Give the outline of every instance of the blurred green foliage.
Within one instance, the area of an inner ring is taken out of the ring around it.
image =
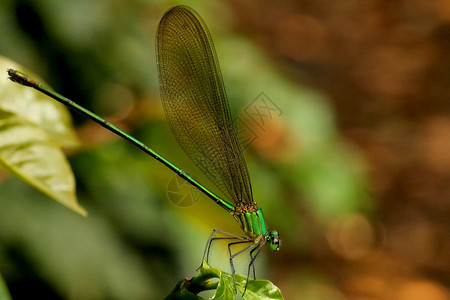
[[[80,217],[17,179],[2,175],[2,186],[0,190],[0,269],[15,299],[26,299],[31,294],[50,299],[156,299],[168,294],[179,278],[196,274],[207,238],[213,227],[239,234],[239,227],[227,213],[203,196],[191,208],[178,208],[168,200],[166,187],[173,173],[126,142],[114,138],[105,130],[96,128],[82,117],[73,116],[83,144],[82,148],[68,156],[76,178],[79,202],[89,211],[89,218]],[[305,275],[300,270],[288,268],[290,261],[314,250],[314,236],[321,226],[354,211],[371,209],[365,191],[364,164],[358,153],[339,136],[334,128],[333,113],[324,97],[308,89],[289,82],[265,54],[244,35],[230,31],[231,13],[223,2],[192,1],[188,4],[198,11],[210,28],[222,70],[233,116],[238,116],[257,133],[257,138],[245,152],[256,200],[264,210],[269,225],[281,233],[283,246],[278,254],[262,255],[258,262],[258,278],[267,278],[279,286],[284,282],[299,283]],[[170,6],[184,3],[177,1],[105,1],[5,0],[0,5],[0,55],[7,56],[41,75],[57,91],[115,122],[197,178],[203,178],[175,142],[165,121],[158,94],[154,37],[159,19]],[[244,110],[263,91],[283,112],[280,117],[269,120],[263,131],[250,120]],[[215,249],[219,254],[210,261],[212,265],[228,270],[228,260],[223,249]],[[288,279],[277,275],[290,274]]]

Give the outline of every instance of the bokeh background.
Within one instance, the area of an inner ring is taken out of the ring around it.
[[[256,200],[263,208],[269,225],[281,233],[284,247],[277,253],[263,252],[258,262],[258,277],[269,279],[280,287],[286,299],[370,299],[433,300],[450,299],[450,35],[450,2],[443,0],[389,1],[385,0],[211,1],[3,0],[0,4],[0,54],[14,60],[43,77],[54,89],[112,121],[197,177],[202,178],[176,143],[167,124],[160,104],[154,41],[157,25],[164,12],[173,5],[188,4],[198,11],[210,28],[216,47],[233,115],[247,128],[243,137],[255,137],[245,150]],[[179,187],[180,195],[195,195],[188,187],[173,185],[173,174],[163,166],[105,130],[82,117],[72,115],[82,147],[66,150],[76,178],[79,201],[89,212],[89,218],[83,218],[2,171],[0,193],[0,270],[14,299],[42,298],[47,299],[159,299],[168,294],[180,278],[195,276],[207,237],[214,227],[239,234],[239,226],[227,213],[207,198],[200,196],[193,205],[176,206],[168,195]],[[259,127],[248,112],[262,92],[280,110]],[[227,258],[218,248],[211,264],[227,269]]]

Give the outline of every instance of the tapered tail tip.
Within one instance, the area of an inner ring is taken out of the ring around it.
[[[21,72],[14,69],[7,69],[7,74],[8,72],[9,77],[8,79],[14,82],[18,83],[22,85],[33,87],[36,83],[36,82],[32,80],[25,74]]]
[[[21,78],[21,76],[19,76],[19,72],[17,70],[13,69],[7,69],[8,77],[9,75],[8,79],[14,82],[20,83],[24,80],[20,80]]]

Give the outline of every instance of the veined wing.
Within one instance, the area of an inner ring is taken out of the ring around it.
[[[237,135],[232,125],[231,115],[220,69],[213,43],[206,25],[198,14],[187,6],[178,6],[169,10],[163,17],[158,27],[157,40],[157,55],[161,96],[164,109],[170,127],[178,142],[190,158],[211,181],[219,188],[221,192],[233,199],[236,204],[253,204],[251,185],[245,160],[238,142]]]

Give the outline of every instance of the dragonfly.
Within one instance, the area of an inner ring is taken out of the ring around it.
[[[228,240],[228,250],[231,272],[233,276],[235,293],[236,289],[234,260],[238,255],[249,252],[250,258],[247,271],[247,280],[252,269],[254,278],[256,278],[254,262],[264,245],[268,245],[270,250],[278,251],[281,245],[280,236],[276,230],[269,231],[262,210],[253,198],[249,173],[232,119],[220,67],[212,38],[204,21],[195,10],[187,6],[175,6],[165,13],[158,26],[156,42],[157,63],[162,104],[169,125],[178,143],[188,156],[225,197],[221,197],[200,183],[187,173],[140,141],[94,113],[31,78],[20,71],[9,69],[8,74],[11,81],[33,88],[64,104],[72,110],[87,117],[131,143],[166,166],[183,179],[188,182],[232,215],[245,235],[239,236],[215,228],[208,239],[202,260],[208,262],[211,246],[215,240]],[[239,250],[233,251],[240,244]]]

